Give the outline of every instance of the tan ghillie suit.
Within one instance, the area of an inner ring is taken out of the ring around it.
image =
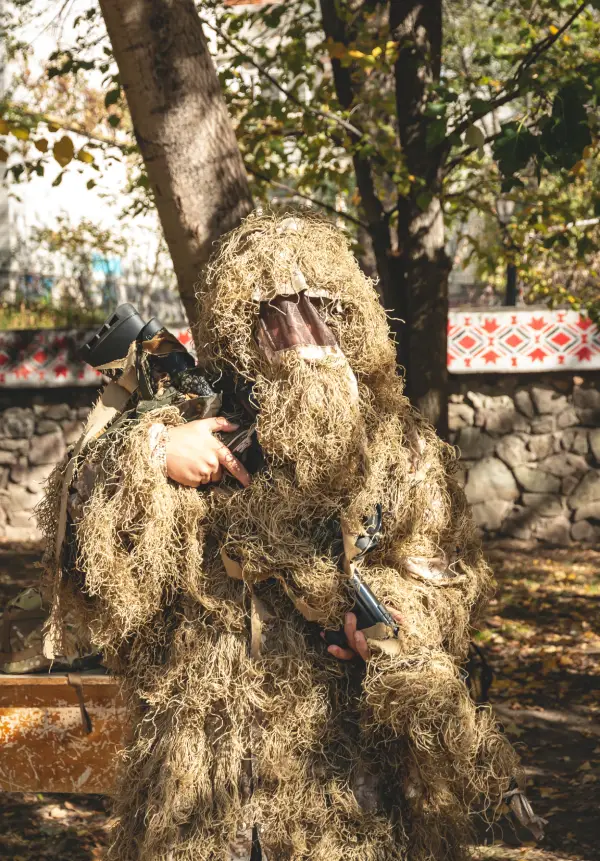
[[[253,217],[224,241],[201,286],[201,330],[196,337],[207,372],[228,370],[252,383],[265,466],[247,489],[226,485],[200,492],[172,484],[152,461],[146,439],[151,423],[178,424],[182,420],[176,407],[167,407],[84,447],[72,471],[78,475],[84,460],[97,474],[74,529],[76,550],[67,566],[64,545],[58,562],[48,554],[48,581],[55,598],[52,634],[58,632],[62,607],[76,606],[85,629],[123,675],[135,731],[125,755],[116,801],[117,828],[111,857],[120,861],[209,861],[247,854],[250,829],[256,824],[264,854],[272,861],[417,861],[465,858],[471,809],[498,810],[518,765],[512,749],[496,729],[490,711],[474,706],[461,675],[472,622],[490,592],[490,577],[474,535],[464,496],[453,477],[454,456],[404,399],[384,314],[371,283],[361,273],[342,236],[332,225],[303,217],[286,218]],[[372,657],[367,665],[339,663],[326,653],[318,627],[337,628],[353,602],[346,587],[347,568],[332,550],[338,526],[346,536],[359,531],[378,503],[383,509],[383,541],[362,563],[361,574],[381,601],[401,611],[404,620],[398,640],[379,630],[370,640]],[[52,536],[60,479],[50,486],[43,522]]]

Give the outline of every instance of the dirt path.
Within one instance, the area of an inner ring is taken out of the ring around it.
[[[474,852],[478,861],[600,861],[600,721],[600,551],[541,549],[515,544],[491,545],[487,552],[500,585],[477,640],[496,674],[490,698],[511,740],[518,746],[529,779],[528,794],[537,814],[548,819],[547,834],[541,846],[529,841],[526,833],[518,833],[526,842],[519,842],[507,819],[492,834],[481,829],[481,844]],[[0,794],[0,858],[15,861],[95,861],[103,858],[107,838],[107,810],[105,800],[97,796],[13,794]],[[37,578],[37,549],[0,548],[0,605]]]
[[[500,585],[477,640],[483,646],[496,675],[490,698],[511,740],[518,748],[528,775],[528,794],[536,812],[549,820],[540,854],[528,846],[518,854],[504,853],[498,848],[481,853],[481,858],[521,858],[551,861],[556,857],[592,861],[600,858],[600,721],[600,551],[564,549],[532,552],[529,548],[506,544],[488,548],[487,554]],[[507,842],[513,842],[505,832]]]

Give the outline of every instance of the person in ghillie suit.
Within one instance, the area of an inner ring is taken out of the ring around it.
[[[234,430],[220,414],[222,399],[208,400],[204,417],[186,423],[180,407],[160,399],[160,380],[153,409],[135,410],[137,385],[132,352],[74,454],[52,477],[40,518],[48,539],[45,583],[53,609],[46,637],[48,654],[61,650],[61,616],[77,613],[81,638],[89,638],[124,681],[132,727],[115,794],[116,829],[110,857],[119,861],[210,861],[261,856],[272,861],[454,861],[468,857],[469,814],[477,809],[492,817],[509,797],[534,829],[539,827],[515,781],[519,772],[516,755],[495,724],[490,710],[472,702],[462,671],[472,628],[493,587],[463,494],[454,476],[455,454],[405,399],[385,316],[371,281],[361,272],[342,233],[331,224],[308,216],[254,215],[222,241],[200,284],[199,364],[208,379],[251,391],[254,437],[260,454],[251,477],[212,431]],[[357,633],[348,581],[352,549],[375,510],[381,513],[379,542],[358,564],[362,577],[399,624],[398,634],[385,624]],[[321,633],[345,625],[347,647],[325,645]]]

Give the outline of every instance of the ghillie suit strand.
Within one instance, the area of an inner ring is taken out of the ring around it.
[[[257,433],[267,464],[247,489],[195,490],[174,485],[152,464],[145,441],[150,423],[178,424],[183,419],[171,406],[88,446],[84,459],[101,469],[77,528],[77,560],[71,573],[48,568],[53,593],[80,608],[81,623],[123,676],[135,731],[124,755],[115,801],[117,824],[111,858],[120,861],[226,861],[239,838],[256,824],[263,852],[270,861],[440,861],[466,858],[471,811],[497,812],[518,768],[516,754],[497,730],[489,709],[475,707],[461,675],[471,628],[491,592],[491,578],[477,542],[465,498],[452,474],[455,456],[404,398],[385,318],[371,283],[360,271],[342,235],[331,225],[308,217],[253,216],[223,242],[201,284],[199,344],[204,365],[212,374],[227,369],[252,382],[258,412]],[[331,551],[332,523],[354,533],[379,503],[383,512],[383,541],[362,564],[361,575],[382,602],[399,610],[403,617],[399,640],[370,639],[372,656],[367,665],[339,663],[326,653],[317,627],[337,628],[352,603],[342,567]],[[274,358],[260,348],[259,313],[283,295],[308,296],[340,346],[315,360],[292,348]],[[41,519],[51,539],[57,493],[50,491]]]

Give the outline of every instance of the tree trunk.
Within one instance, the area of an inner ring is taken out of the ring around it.
[[[137,141],[143,157],[167,244],[172,258],[182,300],[191,324],[196,321],[195,283],[202,268],[210,256],[215,240],[238,224],[253,206],[242,159],[220,90],[220,86],[193,0],[99,0],[119,71],[120,80],[126,95]]]
[[[448,407],[447,340],[449,263],[444,248],[444,234],[443,215],[439,198],[434,197],[424,212],[409,199],[400,203],[398,225],[398,256],[395,262],[397,274],[393,289],[393,295],[388,298],[384,291],[384,303],[391,304],[395,299],[394,311],[404,321],[399,338],[399,360],[406,370],[406,392],[411,401],[436,428],[441,437],[446,437],[448,430]]]
[[[441,58],[441,0],[389,0],[389,22],[392,38],[398,42],[398,59],[394,70],[398,131],[405,167],[415,178],[411,195],[398,201],[397,251],[392,240],[389,217],[376,190],[378,165],[359,147],[353,157],[356,179],[377,265],[382,301],[389,315],[390,327],[398,346],[398,361],[406,370],[406,392],[413,404],[431,421],[442,436],[447,435],[447,328],[449,263],[445,254],[443,214],[440,202],[441,168],[445,155],[443,145],[433,148],[427,146],[429,120],[424,113],[430,84],[439,77]],[[367,2],[352,16],[342,14],[343,5],[336,0],[320,0],[325,37],[349,47],[360,34],[361,14],[369,15],[384,2]],[[348,64],[334,57],[331,61],[337,97],[342,109],[349,110],[361,103],[361,91]]]
[[[390,0],[390,29],[392,37],[398,44],[398,57],[395,65],[396,103],[399,137],[406,169],[413,178],[410,194],[398,201],[398,273],[401,279],[395,286],[396,312],[405,322],[400,335],[399,357],[407,372],[407,394],[411,400],[436,427],[441,436],[447,436],[447,335],[449,262],[445,253],[444,222],[440,198],[442,178],[441,169],[447,154],[445,141],[431,135],[431,124],[442,120],[426,114],[427,101],[432,97],[430,85],[439,79],[441,64],[442,29],[442,0]]]

